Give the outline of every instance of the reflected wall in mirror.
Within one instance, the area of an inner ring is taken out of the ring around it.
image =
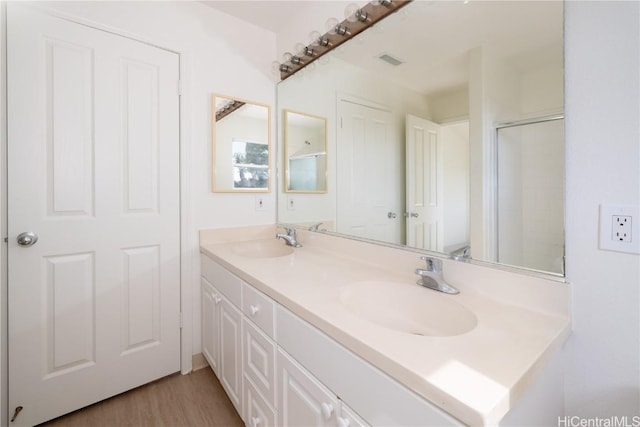
[[[325,193],[327,189],[327,158],[326,135],[326,118],[303,113],[285,110],[284,114],[285,168],[285,188],[287,192],[309,193]]]
[[[269,106],[253,102],[216,94],[213,98],[212,138],[213,142],[213,165],[212,188],[213,192],[268,192],[270,179],[270,115]]]
[[[562,275],[564,252],[564,169],[563,4],[559,1],[478,1],[466,2],[434,1],[412,3],[384,20],[381,30],[372,28],[325,56],[329,58],[278,84],[278,109],[291,109],[327,118],[328,188],[322,200],[295,198],[295,209],[289,209],[291,194],[281,193],[278,198],[278,222],[303,226],[322,221],[339,234],[442,253],[456,259],[485,261]],[[551,115],[558,117],[549,128],[536,127]]]

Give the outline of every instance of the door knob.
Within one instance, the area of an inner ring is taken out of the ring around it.
[[[388,212],[388,215],[387,215],[389,219],[393,219],[397,217],[396,213],[394,212]]]
[[[22,246],[26,246],[26,247],[34,245],[38,240],[38,235],[32,232],[22,232],[24,233],[20,233],[17,237],[17,243]]]
[[[411,212],[410,214],[409,212],[409,216],[413,218],[417,218],[419,217],[419,213],[415,212]]]

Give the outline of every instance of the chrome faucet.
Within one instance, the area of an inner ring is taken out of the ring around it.
[[[308,228],[308,231],[314,232],[318,232],[319,230],[320,225],[322,225],[322,222],[320,222],[313,225]]]
[[[276,239],[281,239],[281,238],[285,240],[286,245],[297,248],[302,247],[302,246],[296,239],[296,230],[293,228],[288,227],[284,227],[286,234],[276,234]]]
[[[465,262],[469,262],[471,258],[471,249],[468,245],[451,252],[450,257],[451,259]]]
[[[420,285],[435,290],[449,294],[458,294],[459,290],[447,284],[444,280],[442,269],[442,261],[436,258],[424,256],[420,258],[426,262],[426,269],[418,268],[414,272],[421,277],[416,283]]]

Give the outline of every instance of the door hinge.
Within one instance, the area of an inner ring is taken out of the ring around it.
[[[182,82],[183,81],[179,80],[177,82],[177,93],[180,97],[182,94]]]
[[[5,243],[8,243],[8,237],[5,237],[4,240]]]

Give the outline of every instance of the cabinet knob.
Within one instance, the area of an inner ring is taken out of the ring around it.
[[[251,314],[255,316],[259,311],[260,310],[258,306],[252,305],[250,305],[250,308]]]
[[[349,419],[340,417],[337,418],[337,419],[339,427],[348,427],[350,426],[350,422]]]
[[[321,411],[323,415],[326,420],[330,419],[331,416],[334,409],[332,404],[324,403],[322,403],[321,406]]]
[[[252,417],[251,419],[251,423],[252,427],[258,427],[260,423],[260,418],[256,417]]]

